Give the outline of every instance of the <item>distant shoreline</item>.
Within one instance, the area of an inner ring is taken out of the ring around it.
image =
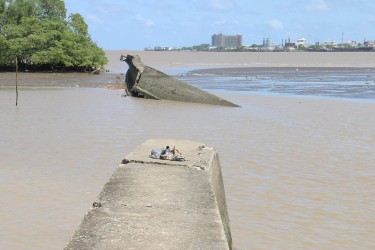
[[[357,72],[365,70],[371,73],[375,72],[375,67],[222,67],[218,68],[195,69],[190,71],[189,73],[206,74],[212,74],[219,75],[224,74],[228,75],[233,74],[237,74],[242,71],[245,72],[251,72],[255,73],[260,72],[271,72],[277,70],[277,72],[284,71],[284,73],[292,71],[292,72],[301,71],[307,72],[312,71],[320,70],[325,71],[330,71],[335,72],[346,71]]]
[[[125,54],[139,55],[144,64],[169,74],[199,70],[203,72],[207,69],[215,69],[224,71],[229,68],[252,68],[255,70],[265,68],[332,68],[336,69],[351,68],[375,68],[375,53],[353,52],[337,52],[333,53],[319,52],[256,52],[211,52],[149,51],[107,50],[105,52],[109,60],[108,64],[104,65],[109,72],[94,75],[87,73],[73,73],[21,72],[18,76],[20,86],[43,87],[84,87],[95,88],[124,89],[124,75],[127,70],[127,66],[125,62],[120,61],[120,55]],[[0,86],[15,86],[15,72],[0,72]]]
[[[126,65],[119,64],[119,59],[121,54],[125,54],[139,55],[143,63],[156,69],[183,68],[190,69],[194,69],[240,67],[335,67],[354,67],[371,68],[375,67],[375,53],[355,52],[337,52],[333,53],[321,52],[233,52],[200,52],[164,51],[144,51],[122,50],[106,50],[105,52],[109,60],[106,68],[113,72],[124,72]]]

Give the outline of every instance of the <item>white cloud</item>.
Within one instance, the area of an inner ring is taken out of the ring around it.
[[[108,17],[112,17],[116,18],[120,16],[124,15],[124,11],[127,11],[127,8],[125,4],[114,3],[110,2],[110,3],[103,1],[96,0],[92,5],[93,6],[90,6],[96,15],[104,16]],[[128,13],[130,12],[125,12]]]
[[[146,19],[142,16],[138,15],[136,19],[143,25],[148,26],[155,26],[155,23],[150,19]]]
[[[228,20],[230,21],[223,19],[218,19],[213,22],[213,27],[222,29],[220,28],[234,29],[238,28],[239,24],[240,26],[241,24],[239,21],[235,20]]]
[[[329,8],[327,2],[324,0],[311,0],[309,4],[307,5],[306,6],[306,10],[311,11],[325,11],[329,10]]]
[[[223,25],[227,23],[226,20],[221,19],[223,20],[218,20],[213,23],[218,26],[219,26]]]
[[[93,23],[98,24],[99,24],[103,23],[102,19],[95,15],[91,14],[87,14],[85,17],[90,21]]]
[[[269,26],[276,30],[280,31],[284,29],[284,26],[282,22],[276,19],[271,19],[273,20],[268,20],[267,23]]]
[[[212,9],[221,10],[228,10],[234,7],[234,3],[231,1],[215,0],[211,0],[209,3],[210,7],[214,8]]]

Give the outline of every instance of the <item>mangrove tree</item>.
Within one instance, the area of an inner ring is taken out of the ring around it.
[[[88,26],[85,22],[84,18],[78,13],[67,16],[67,11],[63,0],[0,0],[0,70],[9,70],[14,69],[18,61],[20,70],[26,70],[91,71],[101,68],[108,62],[104,52],[91,38],[88,32]]]

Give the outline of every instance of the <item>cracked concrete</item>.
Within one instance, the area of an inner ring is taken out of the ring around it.
[[[124,61],[128,64],[129,68],[126,74],[125,80],[127,89],[130,93],[133,96],[159,100],[161,99],[174,101],[198,103],[235,107],[240,107],[235,104],[217,96],[186,83],[178,79],[168,75],[162,72],[147,66],[142,63],[138,55],[128,55],[126,56],[122,55],[120,59]]]
[[[188,141],[180,141],[164,139],[154,139],[148,141],[127,156],[120,165],[107,183],[89,211],[82,220],[81,224],[65,249],[232,249],[232,243],[220,166],[217,152],[213,149],[205,147],[203,143]],[[168,146],[178,148],[185,157],[186,161],[174,161],[154,159],[148,157],[152,149]]]

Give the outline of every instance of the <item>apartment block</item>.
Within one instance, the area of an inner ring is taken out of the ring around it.
[[[235,48],[242,47],[242,35],[225,35],[221,33],[217,34],[212,35],[212,46],[217,47],[231,48]]]

